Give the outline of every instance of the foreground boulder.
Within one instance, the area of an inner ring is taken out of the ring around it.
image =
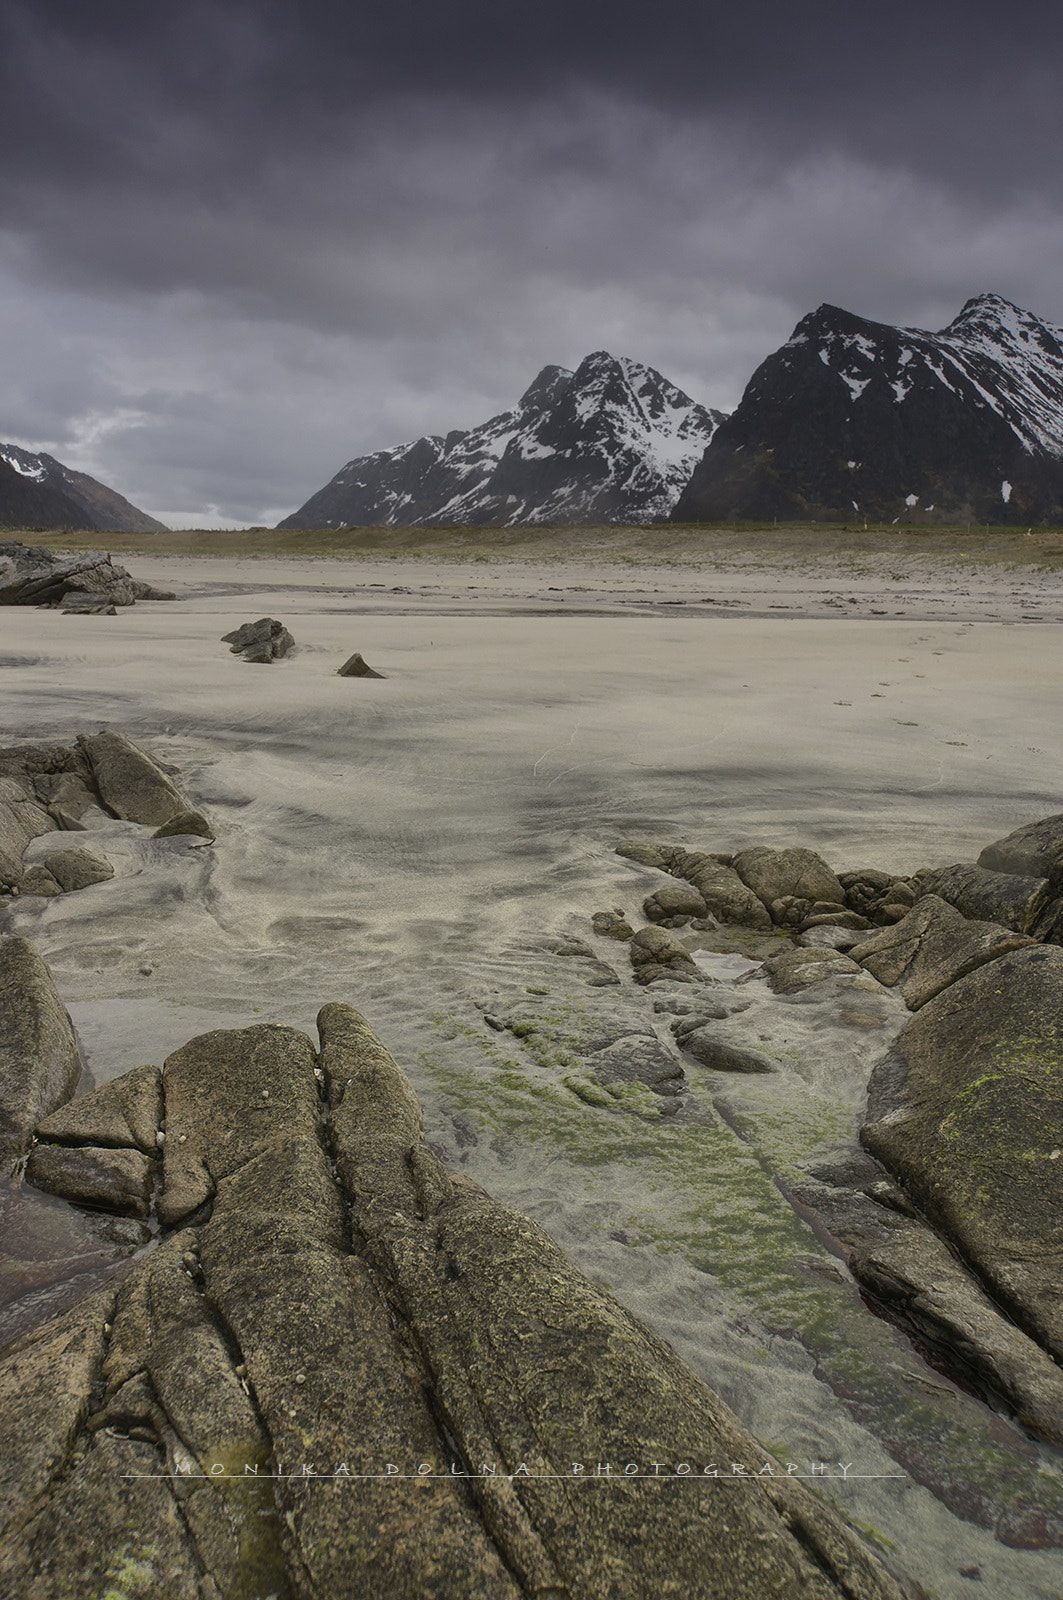
[[[0,938],[0,1174],[6,1173],[27,1148],[37,1123],[71,1097],[81,1072],[81,1060],[72,1025],[44,962],[32,944],[22,938]]]
[[[285,656],[295,644],[294,638],[282,623],[273,618],[262,618],[257,621],[246,623],[222,637],[221,642],[230,643],[231,653],[239,655],[245,661],[261,664],[268,664]]]
[[[85,612],[102,611],[106,614],[110,607],[129,606],[137,600],[171,600],[175,595],[135,579],[104,552],[87,552],[71,555],[61,555],[42,547],[28,547],[16,541],[0,541],[0,605],[44,605]]]
[[[78,738],[78,745],[88,759],[95,786],[105,807],[116,817],[158,828],[188,810],[187,804],[171,781],[147,755],[119,732],[107,730],[94,736]]]
[[[1051,869],[1063,855],[1063,813],[1054,815],[1020,827],[1004,838],[985,847],[978,857],[977,866],[991,871],[1030,877],[1047,877]]]
[[[714,1394],[657,1337],[576,1271],[539,1227],[445,1170],[426,1145],[417,1098],[392,1058],[353,1008],[329,1004],[319,1015],[320,1050],[294,1029],[266,1026],[203,1035],[166,1060],[162,1240],[124,1278],[8,1348],[1,1359],[0,1578],[4,1592],[64,1599],[128,1589],[132,1572],[142,1591],[195,1600],[265,1595],[394,1600],[642,1599],[649,1594],[736,1600],[900,1600],[901,1591],[833,1512],[767,1456]],[[726,1481],[735,1462],[752,1469],[739,1494]],[[585,1483],[607,1462],[613,1482]]]
[[[1057,946],[1025,946],[975,968],[923,1004],[871,1077],[868,1118],[861,1141],[901,1182],[922,1213],[948,1237],[980,1275],[994,1297],[1059,1361],[1063,1362],[1063,1283],[1059,1271],[1063,1233],[1063,951]]]
[[[930,893],[918,901],[912,911],[898,923],[879,930],[851,949],[850,956],[882,984],[899,989],[910,1010],[917,1010],[945,988],[974,969],[1035,941],[997,924],[965,918],[953,905]]]

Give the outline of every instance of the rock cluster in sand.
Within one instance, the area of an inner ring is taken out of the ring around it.
[[[24,745],[0,749],[0,893],[52,896],[81,889],[113,877],[113,866],[96,852],[81,848],[69,848],[49,853],[46,862],[27,867],[22,859],[31,840],[56,830],[85,831],[85,817],[94,811],[154,828],[156,836],[195,834],[210,838],[213,830],[202,814],[192,809],[171,780],[154,761],[121,733],[107,729],[95,735],[79,737],[72,746]]]
[[[67,612],[116,614],[117,606],[130,606],[138,600],[170,600],[174,595],[135,579],[104,552],[88,552],[61,556],[43,547],[25,546],[16,540],[0,541],[0,605],[32,605],[57,607]]]

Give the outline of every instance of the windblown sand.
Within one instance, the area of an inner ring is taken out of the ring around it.
[[[163,1055],[204,1029],[273,1019],[308,1028],[325,1000],[348,999],[363,1009],[409,1072],[425,1104],[430,1139],[499,1197],[538,1217],[582,1266],[660,1330],[772,1447],[891,1475],[900,1469],[821,1384],[800,1347],[765,1330],[736,1290],[714,1283],[673,1243],[653,1164],[585,1166],[529,1137],[486,1138],[453,1080],[482,1081],[484,1056],[461,1032],[476,1016],[473,1000],[519,974],[521,942],[549,932],[589,938],[592,911],[621,905],[633,919],[661,876],[615,855],[626,838],[730,851],[752,844],[813,846],[838,870],[869,864],[898,872],[975,857],[985,843],[1036,817],[1063,810],[1063,581],[1028,571],[927,564],[895,577],[874,562],[790,570],[751,558],[717,567],[466,562],[126,558],[134,575],[176,591],[176,602],[140,604],[110,619],[17,608],[0,612],[0,742],[61,741],[110,725],[178,767],[183,792],[217,824],[217,842],[151,839],[136,826],[107,821],[80,839],[114,861],[115,880],[74,896],[5,902],[1,925],[38,943],[75,1018],[95,1082]],[[842,1509],[909,1551],[910,1570],[943,1597],[969,1592],[957,1568],[977,1564],[1001,1596],[1054,1596],[1052,1554],[1009,1552],[909,1481],[868,1481],[836,1491]],[[267,614],[283,620],[298,642],[292,657],[269,667],[242,663],[218,640],[236,625]],[[837,1091],[855,1119],[862,1079],[883,1042],[872,1033],[853,1048]],[[661,1213],[662,1246],[625,1244],[623,1221],[636,1209]],[[384,680],[340,679],[335,670],[357,649]],[[628,982],[626,951],[602,941],[598,948]],[[41,859],[66,836],[49,836],[30,848]]]

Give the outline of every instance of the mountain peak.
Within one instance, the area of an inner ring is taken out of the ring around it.
[[[467,432],[447,435],[445,451],[440,440],[424,441],[356,459],[279,526],[303,529],[365,525],[496,525],[649,522],[666,518],[722,418],[697,404],[652,368],[600,349],[583,358],[575,373],[553,364],[541,370],[513,410],[501,413]]]
[[[572,378],[573,372],[558,365],[551,364],[543,367],[531,384],[523,393],[518,403],[518,410],[525,410],[539,407],[546,407],[553,404]]]
[[[854,516],[892,521],[941,520],[1030,523],[1063,519],[1063,329],[1053,328],[997,293],[983,293],[968,300],[952,323],[939,333],[873,322],[826,303],[802,319],[789,341],[757,368],[735,413],[721,426],[672,515],[678,520],[749,518],[840,520]]]

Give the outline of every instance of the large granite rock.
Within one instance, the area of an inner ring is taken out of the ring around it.
[[[95,786],[106,808],[117,817],[158,828],[189,809],[173,783],[149,757],[122,734],[112,730],[105,730],[95,735],[79,737],[77,744],[88,760]]]
[[[735,870],[715,856],[701,852],[688,852],[682,849],[670,851],[668,859],[668,870],[694,886],[701,893],[709,913],[723,921],[767,929],[772,926],[770,915],[759,897],[744,882]]]
[[[770,849],[765,847],[752,847],[734,856],[732,868],[770,912],[774,902],[786,899],[822,904],[825,913],[829,908],[845,909],[846,905],[845,891],[835,874],[817,853],[803,848]]]
[[[1021,934],[1031,933],[1044,902],[1044,879],[993,871],[972,864],[960,863],[920,874],[920,896],[933,895],[955,907],[966,919],[994,923]]]
[[[986,846],[979,855],[977,865],[987,870],[1028,877],[1047,877],[1051,869],[1063,855],[1063,812],[1022,826],[1004,838]]]
[[[163,1118],[162,1083],[160,1070],[151,1064],[135,1069],[104,1085],[61,1106],[37,1124],[37,1137],[59,1144],[99,1146],[136,1149],[148,1155],[155,1154]]]
[[[829,1508],[778,1467],[668,1347],[576,1271],[540,1228],[446,1171],[426,1146],[418,1103],[401,1071],[357,1011],[331,1004],[319,1014],[320,1049],[290,1028],[258,1027],[196,1039],[166,1061],[165,1223],[180,1226],[136,1262],[127,1277],[9,1348],[0,1359],[0,1468],[7,1493],[0,1516],[0,1585],[6,1593],[66,1600],[113,1591],[218,1600],[269,1594],[319,1600],[358,1593],[379,1600],[643,1599],[652,1593],[700,1600],[900,1600],[901,1590]],[[734,1462],[756,1464],[739,1494],[725,1481]],[[605,1462],[617,1482],[587,1484]]]
[[[925,895],[902,921],[876,932],[850,950],[850,956],[882,984],[899,989],[909,1009],[916,1010],[966,973],[1015,949],[1035,942],[1024,935],[990,922],[968,920],[949,903],[934,895]]]
[[[25,874],[22,855],[32,839],[56,828],[56,822],[36,799],[29,784],[24,778],[0,771],[0,893],[9,892],[19,887]]]
[[[664,927],[650,926],[637,932],[627,944],[636,982],[647,985],[663,978],[687,982],[701,982],[701,975],[691,955],[678,938]]]
[[[996,1298],[1059,1361],[1063,1361],[1063,1284],[1058,1267],[1063,1248],[1063,949],[1046,946],[1021,948],[978,967],[923,1004],[872,1076],[862,1142],[902,1183],[923,1214],[949,1238]]]
[[[253,622],[246,623],[222,637],[222,641],[230,644],[231,653],[239,655],[245,661],[261,664],[268,664],[285,656],[294,646],[294,637],[278,619],[263,618]]]
[[[81,1060],[71,1022],[46,965],[32,944],[22,938],[0,937],[0,1173],[7,1171],[28,1147],[33,1130],[42,1118],[71,1097],[81,1072]]]
[[[847,1265],[864,1290],[895,1321],[936,1352],[936,1361],[969,1386],[981,1390],[994,1406],[1013,1411],[1023,1425],[1052,1445],[1063,1445],[1063,1371],[1035,1341],[1009,1320],[946,1243],[926,1227],[878,1164],[856,1156],[832,1171],[830,1162],[794,1187],[797,1197],[820,1217],[822,1225],[846,1250]]]
[[[63,556],[42,547],[30,547],[9,540],[0,542],[0,605],[61,605],[66,609],[91,609],[96,606],[129,606],[137,600],[170,600],[175,596],[135,579],[104,552],[85,552]]]

